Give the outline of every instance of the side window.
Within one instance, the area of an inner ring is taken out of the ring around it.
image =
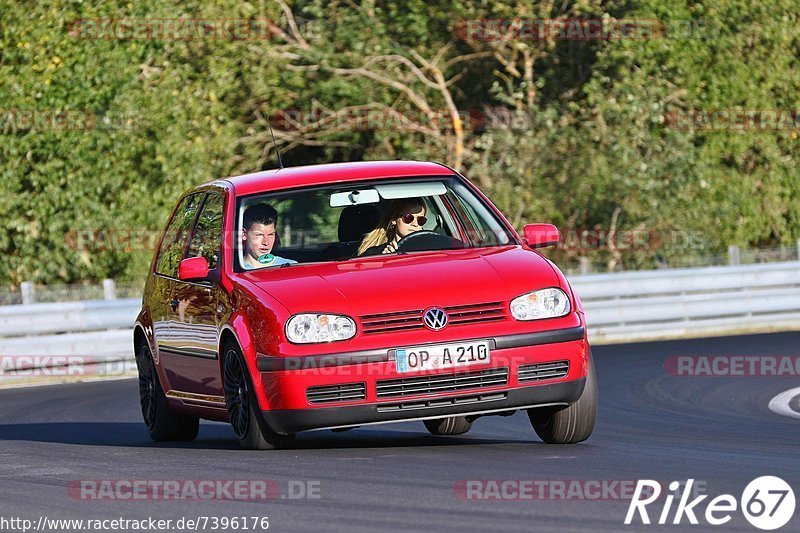
[[[470,226],[475,230],[475,235],[472,235],[473,239],[482,244],[486,242],[486,235],[482,226],[479,218],[471,206],[460,198],[459,197],[460,204],[465,214],[469,220]]]
[[[193,194],[183,199],[166,229],[156,265],[156,273],[176,278],[178,271],[178,266],[182,258],[183,251],[187,241],[189,232],[203,194]]]
[[[464,229],[469,239],[473,244],[483,242],[484,237],[479,228],[475,222],[475,213],[465,207],[465,203],[462,198],[450,191],[447,195],[447,199],[454,210]]]
[[[194,257],[201,256],[206,258],[211,269],[215,269],[218,264],[221,251],[221,242],[223,223],[223,196],[218,194],[209,194],[206,198],[199,216],[194,230],[187,257]]]
[[[457,232],[451,217],[444,204],[442,197],[438,196],[425,197],[427,213],[429,219],[423,229],[431,230],[450,236],[456,236]]]
[[[507,232],[482,202],[465,187],[459,183],[455,183],[454,190],[460,209],[467,218],[467,232],[475,244],[479,246],[488,245],[506,245],[512,240]]]

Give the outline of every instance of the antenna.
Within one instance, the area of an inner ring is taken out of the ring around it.
[[[284,168],[282,161],[281,155],[279,151],[271,125],[270,119],[268,114],[268,124],[271,135],[273,142],[274,147],[276,152],[279,166],[280,170]]]

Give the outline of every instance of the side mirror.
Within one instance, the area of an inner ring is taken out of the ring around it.
[[[194,281],[207,280],[209,275],[209,266],[207,258],[198,256],[200,257],[193,257],[182,260],[179,265],[179,279],[183,281]]]
[[[538,223],[536,224],[528,224],[524,226],[523,231],[525,243],[532,248],[540,248],[554,245],[559,243],[559,233],[557,228],[551,224],[546,224]]]

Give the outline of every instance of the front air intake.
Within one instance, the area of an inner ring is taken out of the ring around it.
[[[308,402],[312,404],[333,403],[338,402],[366,400],[366,387],[365,383],[351,383],[349,384],[343,384],[327,386],[317,386],[308,388],[306,394]]]
[[[431,394],[506,385],[508,381],[508,367],[504,367],[478,371],[428,375],[424,376],[403,378],[377,381],[377,395],[378,399],[395,398],[426,394]]]
[[[569,361],[561,361],[533,364],[520,366],[518,370],[518,382],[522,383],[564,378],[568,374],[569,368]]]

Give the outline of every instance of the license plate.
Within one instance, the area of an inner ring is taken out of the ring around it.
[[[473,341],[471,342],[424,346],[396,349],[395,354],[396,369],[398,373],[403,373],[429,370],[471,366],[490,362],[489,342],[485,341]]]

